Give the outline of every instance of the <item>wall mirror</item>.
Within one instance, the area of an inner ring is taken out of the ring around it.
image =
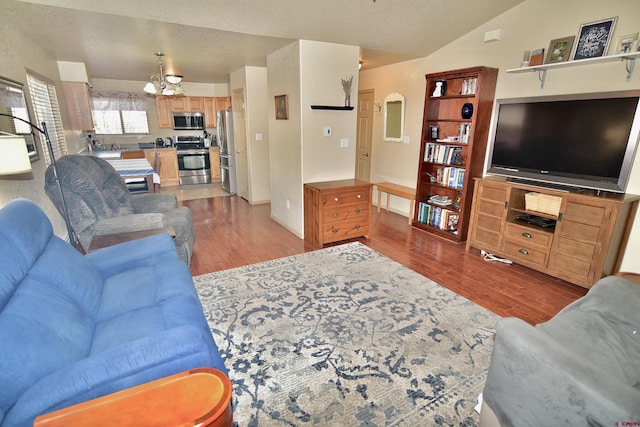
[[[0,113],[13,115],[32,123],[27,106],[22,83],[0,76]],[[34,133],[30,125],[19,120],[4,116],[0,116],[0,134],[6,134],[17,135],[25,138],[30,159],[32,163],[39,159],[38,152],[36,146]]]
[[[385,114],[384,123],[384,140],[392,142],[403,142],[404,134],[405,108],[405,97],[398,93],[391,93],[384,99],[384,110]]]

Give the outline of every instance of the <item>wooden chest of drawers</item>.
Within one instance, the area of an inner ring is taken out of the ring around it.
[[[304,235],[306,241],[319,248],[327,243],[364,236],[368,236],[370,226],[372,189],[373,185],[368,182],[352,179],[304,184]]]

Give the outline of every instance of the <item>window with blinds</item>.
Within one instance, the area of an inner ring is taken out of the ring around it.
[[[27,83],[33,106],[34,112],[38,127],[43,128],[42,123],[44,122],[51,142],[54,156],[58,158],[68,154],[66,142],[64,135],[58,101],[55,88],[53,82],[35,73],[27,71]],[[38,135],[40,139],[43,154],[47,165],[51,163],[50,154],[43,135]]]
[[[149,129],[146,111],[134,111],[112,110],[102,111],[92,110],[95,134],[149,134]]]
[[[147,114],[147,100],[145,96],[137,93],[125,92],[97,91],[93,91],[92,96],[92,114],[94,125],[94,130],[96,134],[149,134]]]

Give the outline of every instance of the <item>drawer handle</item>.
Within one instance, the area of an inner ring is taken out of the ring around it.
[[[359,230],[361,227],[361,225],[355,225],[354,228],[355,230]]]
[[[339,200],[339,198],[337,197],[333,200],[336,202],[340,201]]]
[[[519,249],[519,252],[522,254],[527,255],[530,253],[525,249]]]
[[[354,212],[357,214],[361,213],[361,210],[358,208],[356,208]]]
[[[357,196],[358,200],[359,199],[362,197],[359,193]]]
[[[334,226],[332,226],[331,230],[334,234],[339,232],[339,229]]]
[[[531,234],[527,232],[523,232],[522,235],[523,237],[531,239],[532,237],[532,235]]]
[[[334,212],[332,215],[333,218],[337,218],[339,217],[339,213],[338,212]]]

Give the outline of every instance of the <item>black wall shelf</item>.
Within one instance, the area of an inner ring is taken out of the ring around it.
[[[355,108],[353,107],[335,106],[315,105],[311,105],[311,109],[326,110],[352,110]]]

